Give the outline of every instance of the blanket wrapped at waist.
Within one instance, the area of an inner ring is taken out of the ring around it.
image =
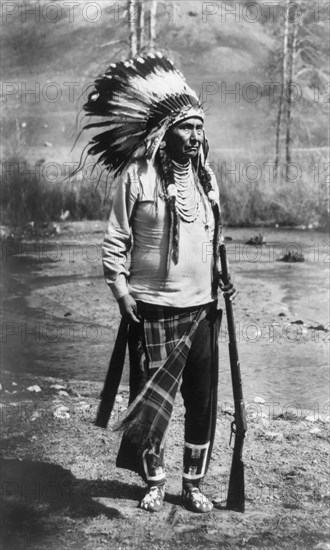
[[[175,308],[152,306],[138,302],[138,311],[142,318],[143,326],[139,332],[143,341],[139,348],[144,350],[144,354],[139,357],[151,376],[141,391],[129,406],[123,418],[115,426],[115,430],[122,430],[124,434],[125,445],[135,449],[140,454],[147,448],[153,448],[158,454],[164,445],[176,394],[193,339],[200,322],[212,311],[215,323],[220,310],[216,310],[216,302],[182,310]]]

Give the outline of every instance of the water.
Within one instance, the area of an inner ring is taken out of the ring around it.
[[[226,243],[231,269],[240,292],[240,298],[234,309],[239,342],[238,346],[246,401],[251,404],[255,396],[262,396],[276,412],[294,408],[313,408],[325,412],[329,397],[329,331],[307,329],[311,326],[323,326],[329,330],[329,247],[326,235],[312,231],[274,230],[262,229],[267,243],[263,248],[245,247],[247,237],[259,231],[251,229],[227,229],[225,233],[233,238]],[[4,290],[2,334],[3,352],[3,367],[14,372],[28,372],[35,375],[98,381],[104,380],[118,322],[118,308],[109,298],[109,306],[103,303],[106,290],[99,265],[67,264],[64,271],[58,270],[61,261],[45,262],[34,256],[22,258],[13,255],[5,263],[2,285]],[[232,396],[226,335],[223,331],[220,344],[220,378],[219,397],[221,403],[231,402]],[[289,249],[301,251],[305,257],[305,263],[287,264],[275,260]],[[78,301],[70,297],[70,285],[94,284],[90,295],[85,293],[88,287],[83,286]],[[64,318],[65,309],[68,303],[73,314]],[[41,300],[35,301],[35,291],[43,291]],[[292,320],[303,321],[304,325],[291,325]],[[127,383],[127,367],[122,380]],[[54,297],[54,287],[58,291]],[[271,329],[269,323],[275,323]],[[279,314],[286,315],[280,319]]]
[[[232,259],[232,271],[238,273],[243,292],[248,292],[249,282],[259,282],[272,289],[273,301],[265,305],[264,312],[267,321],[276,323],[270,335],[269,325],[264,326],[262,317],[256,322],[252,315],[250,339],[240,332],[239,352],[246,400],[251,402],[256,395],[262,396],[279,411],[304,408],[320,408],[326,413],[329,400],[329,332],[309,329],[308,327],[324,326],[329,331],[329,245],[326,235],[311,231],[283,230],[262,230],[267,242],[261,253],[255,246],[248,250],[244,245],[246,239],[247,229],[226,230],[235,239],[227,245]],[[303,253],[306,260],[302,263],[291,264],[275,261],[289,250]],[[228,367],[221,369],[225,388],[229,382]],[[292,320],[305,323],[291,325]],[[257,258],[256,262],[248,261],[248,258]],[[260,333],[252,329],[257,325]],[[257,230],[251,230],[249,234],[255,234]],[[281,313],[285,315],[283,324],[283,317],[279,319]]]

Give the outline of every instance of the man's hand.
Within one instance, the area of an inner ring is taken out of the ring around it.
[[[233,301],[237,296],[238,292],[231,281],[231,278],[229,274],[229,282],[226,286],[223,281],[221,273],[219,273],[219,286],[220,288],[223,293],[224,297],[229,297],[230,301]]]
[[[124,320],[128,323],[141,323],[138,317],[136,300],[135,302],[134,298],[130,294],[126,294],[118,300],[119,309],[122,316]]]

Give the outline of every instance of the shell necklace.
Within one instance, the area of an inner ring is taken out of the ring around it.
[[[180,164],[172,160],[174,178],[176,190],[176,209],[181,219],[187,223],[192,223],[197,219],[200,209],[200,195],[195,183],[195,180],[190,160],[185,164]]]

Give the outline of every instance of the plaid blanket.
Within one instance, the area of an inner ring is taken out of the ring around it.
[[[208,305],[182,311],[179,314],[177,309],[159,307],[145,308],[141,305],[139,311],[144,319],[145,352],[149,368],[152,375],[140,393],[128,408],[122,420],[115,426],[115,430],[123,430],[125,435],[137,448],[142,449],[147,447],[159,449],[163,447],[168,429],[176,394],[191,345],[199,323],[207,316],[210,306]]]

